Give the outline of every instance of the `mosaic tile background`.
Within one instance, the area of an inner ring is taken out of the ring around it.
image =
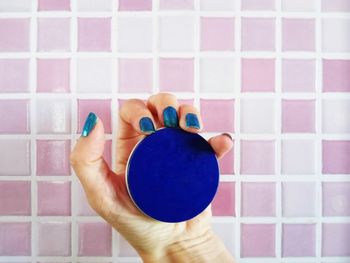
[[[234,149],[220,162],[221,181],[218,193],[212,205],[215,230],[239,262],[350,263],[350,6],[350,0],[118,0],[0,0],[0,262],[140,262],[133,249],[89,208],[81,188],[69,165],[68,157],[88,112],[95,111],[104,122],[108,141],[104,157],[113,165],[118,108],[127,99],[133,97],[145,98],[158,91],[174,92],[183,103],[190,103],[199,107],[203,116],[205,138],[223,131],[231,133],[235,142]]]

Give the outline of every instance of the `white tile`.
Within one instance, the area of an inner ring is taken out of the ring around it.
[[[235,9],[235,2],[238,0],[201,0],[200,3],[200,7],[202,10],[209,11],[231,11]]]
[[[230,222],[220,223],[216,222],[212,224],[212,225],[214,233],[221,239],[231,254],[234,254],[235,252],[235,224],[234,222]]]
[[[322,21],[322,50],[325,52],[350,52],[350,18],[324,18]]]
[[[124,237],[119,234],[118,233],[119,241],[119,252],[118,256],[123,257],[137,257],[138,255],[138,254],[134,248],[126,241]]]
[[[316,1],[314,0],[282,0],[282,10],[284,11],[293,12],[297,12],[301,11],[302,12],[315,11],[316,9]]]
[[[32,0],[0,0],[0,12],[18,12],[31,11]]]
[[[30,165],[30,141],[26,140],[6,140],[2,139],[0,142],[0,176],[12,176],[30,175],[31,170]]]
[[[80,11],[96,12],[103,11],[101,12],[107,11],[105,12],[112,11],[112,0],[77,0],[77,10]]]
[[[337,100],[333,100],[329,99],[330,100],[324,100],[322,106],[322,131],[326,133],[350,133],[350,100],[341,99]]]

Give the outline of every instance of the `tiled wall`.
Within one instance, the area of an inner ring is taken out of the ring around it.
[[[192,103],[200,108],[204,121],[206,137],[225,131],[232,134],[235,142],[234,149],[220,162],[221,181],[218,193],[212,205],[214,228],[239,262],[350,263],[350,4],[348,0],[121,0],[55,0],[0,0],[0,262],[140,262],[135,253],[123,239],[97,216],[88,206],[81,188],[69,165],[68,155],[80,133],[87,113],[94,110],[104,122],[108,141],[104,157],[113,165],[118,108],[122,102],[131,97],[147,98],[150,94],[160,91],[173,91],[183,103]]]

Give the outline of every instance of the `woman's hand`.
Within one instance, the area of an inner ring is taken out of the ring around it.
[[[178,104],[176,97],[170,94],[160,93],[150,97],[146,104],[141,100],[133,99],[126,101],[119,112],[119,119],[117,136],[116,169],[114,173],[102,158],[105,143],[103,123],[99,118],[93,123],[91,132],[86,132],[78,141],[70,157],[72,166],[84,189],[90,206],[119,232],[136,250],[145,262],[234,262],[222,243],[214,234],[211,227],[211,210],[210,206],[194,218],[185,222],[175,223],[166,223],[157,221],[142,214],[135,206],[129,197],[125,181],[125,170],[129,155],[137,142],[152,132],[157,128],[165,126],[179,126],[186,131],[196,133],[200,132],[203,126],[199,112],[192,106]],[[223,157],[231,148],[233,143],[230,137],[224,134],[210,138],[209,142],[219,158]]]

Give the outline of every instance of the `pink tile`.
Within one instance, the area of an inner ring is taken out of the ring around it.
[[[78,51],[111,51],[111,18],[78,18]]]
[[[350,216],[350,182],[325,182],[322,184],[323,194],[322,198],[323,202],[323,216]]]
[[[37,59],[37,92],[44,92],[65,93],[70,92],[70,59]]]
[[[203,122],[205,132],[234,132],[234,100],[215,100],[201,99],[200,102],[201,114]]]
[[[70,140],[37,140],[37,175],[70,175],[70,170],[69,155],[71,150],[70,147]]]
[[[163,10],[192,10],[194,7],[194,1],[192,0],[161,0],[159,1],[160,9]]]
[[[219,160],[219,165],[220,173],[223,174],[233,174],[234,172],[234,148],[232,148],[224,157]]]
[[[220,182],[219,185],[217,192],[212,202],[212,212],[213,216],[235,216],[235,183],[231,182]]]
[[[30,104],[29,100],[25,99],[14,100],[12,99],[5,100],[0,100],[0,134],[7,134],[16,133],[25,134],[30,132]]]
[[[94,112],[102,121],[104,125],[105,134],[106,133],[111,133],[111,101],[110,99],[102,100],[86,100],[78,99],[78,133],[81,133],[83,127],[86,119],[89,113],[90,112]]]
[[[201,17],[201,50],[204,51],[214,51],[212,50],[221,51],[234,50],[234,18],[216,17]]]
[[[152,0],[119,0],[119,10],[122,11],[148,11],[152,10]]]
[[[31,157],[30,150],[30,140],[14,140],[4,139],[0,141],[0,176],[12,176],[12,175],[16,176],[21,175],[19,176],[29,175],[31,174],[31,170],[30,161],[31,163],[30,155]]]
[[[275,59],[242,59],[242,92],[275,92]]]
[[[282,51],[315,51],[315,19],[308,19],[282,18]]]
[[[350,251],[349,247],[350,241],[350,223],[324,223],[322,227],[322,256],[327,257],[350,257]]]
[[[249,216],[247,217],[256,216],[271,216],[271,217],[276,215],[276,192],[275,183],[242,183],[242,216]]]
[[[275,257],[275,224],[241,224],[241,257]]]
[[[245,0],[243,1],[242,2],[242,10],[275,10],[275,0]]]
[[[81,184],[79,183],[78,182],[76,191],[77,193],[77,215],[80,216],[97,216],[96,212],[91,208],[89,204],[83,188]]]
[[[344,59],[335,60],[323,59],[323,92],[350,92],[350,60],[342,60]]]
[[[194,58],[159,58],[159,87],[160,91],[175,92],[194,92]]]
[[[267,141],[263,141],[241,140],[241,173],[244,174],[275,174],[275,142],[271,140]]]
[[[315,257],[315,251],[316,233],[315,224],[283,224],[282,251],[282,257]]]
[[[78,256],[111,256],[112,254],[111,250],[112,236],[112,231],[111,226],[104,222],[103,223],[97,222],[78,222],[78,239],[79,237],[78,246]]]
[[[311,59],[282,59],[282,92],[315,92],[315,81],[316,75],[315,77],[316,72],[315,67],[315,60]]]
[[[29,51],[30,47],[29,39],[30,37],[30,18],[15,18],[17,19],[9,18],[2,18],[0,21],[0,36],[1,34],[0,43],[0,52],[15,52],[22,51],[20,52]]]
[[[118,83],[120,92],[125,93],[140,92],[144,92],[151,93],[153,84],[152,79],[153,68],[152,67],[152,59],[119,59],[119,63],[118,72],[119,76],[118,77],[119,81]]]
[[[350,141],[330,141],[324,140],[322,148],[322,161],[323,165],[322,172],[325,174],[350,174]]]
[[[69,11],[70,9],[70,0],[38,0],[38,10],[41,11],[65,11],[65,10]]]
[[[192,99],[178,99],[178,102],[181,106],[181,104],[192,105],[193,107],[194,103],[194,100]]]
[[[50,182],[46,181],[39,181],[38,184],[38,215],[43,216],[59,216],[57,215],[67,216],[71,215],[71,182],[57,181]]]
[[[14,223],[6,222],[0,222],[0,256],[31,256],[31,222],[18,222]]]
[[[331,12],[349,12],[350,10],[350,2],[347,0],[331,0],[333,1],[326,0],[322,0],[322,11]]]
[[[282,100],[282,133],[311,133],[315,132],[315,100]]]
[[[38,229],[38,233],[37,254],[40,256],[71,256],[71,222],[46,222],[44,223],[38,223],[37,227]]]
[[[29,92],[29,59],[0,59],[0,93],[10,93]]]
[[[7,215],[31,215],[31,183],[28,181],[0,181],[0,216]]]
[[[38,43],[37,50],[42,52],[55,51],[70,51],[70,18],[38,18]]]
[[[242,18],[242,50],[247,51],[275,51],[275,18]]]

